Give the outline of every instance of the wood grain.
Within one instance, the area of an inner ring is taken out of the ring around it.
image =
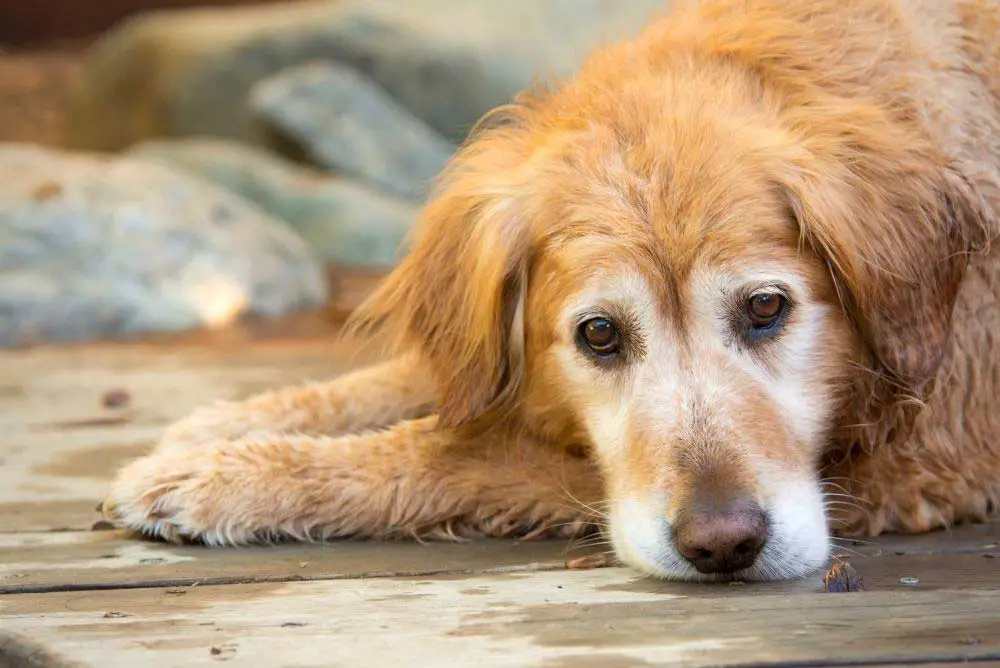
[[[479,540],[466,544],[442,543],[340,541],[321,545],[287,545],[221,549],[196,546],[178,546],[120,537],[118,532],[47,533],[0,535],[0,594],[52,591],[231,583],[385,577],[395,575],[426,575],[446,573],[505,572],[563,569],[567,559],[595,551],[575,549],[566,541]]]
[[[624,568],[600,570],[259,584],[21,595],[0,598],[3,629],[30,637],[52,652],[91,665],[202,666],[224,658],[233,665],[336,666],[397,666],[404,657],[407,664],[423,666],[478,665],[502,666],[791,665],[1000,659],[1000,593],[993,591],[890,591],[835,595],[800,593],[772,596],[720,588],[725,595],[705,597],[648,582],[637,588],[635,574]]]
[[[234,342],[229,345],[156,345],[143,343],[46,348],[0,353],[0,532],[44,530],[87,530],[97,518],[93,508],[104,494],[106,483],[120,464],[149,450],[166,426],[200,406],[221,399],[237,399],[282,385],[330,378],[374,359],[334,337],[303,341]],[[129,400],[123,405],[107,408],[103,399],[109,391],[124,392]]]

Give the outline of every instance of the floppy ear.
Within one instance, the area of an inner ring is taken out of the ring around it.
[[[870,108],[860,108],[826,121],[820,135],[804,141],[802,158],[782,179],[803,234],[831,266],[835,280],[879,367],[904,391],[918,395],[936,374],[950,338],[952,313],[971,252],[985,245],[987,232],[995,228],[994,215],[968,178],[934,153],[913,134],[890,123]]]
[[[439,388],[438,407],[439,425],[447,427],[466,425],[506,404],[513,397],[520,381],[523,363],[523,311],[528,245],[528,227],[517,214],[516,187],[511,183],[522,162],[511,158],[506,146],[493,147],[500,138],[475,140],[458,155],[435,197],[426,206],[415,229],[410,252],[352,316],[348,328],[356,333],[376,328],[387,329],[397,352],[413,352],[428,362]]]

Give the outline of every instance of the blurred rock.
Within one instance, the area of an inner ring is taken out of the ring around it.
[[[208,138],[192,138],[176,140],[150,140],[137,145],[128,152],[134,157],[161,163],[210,181],[256,203],[267,212],[289,222],[307,242],[313,253],[329,264],[389,268],[398,261],[403,241],[420,211],[414,204],[382,194],[349,179],[334,177],[301,167],[262,150],[232,142]]]
[[[349,66],[329,61],[321,61],[290,68],[257,84],[251,91],[250,104],[256,113],[286,139],[301,147],[309,158],[326,168],[358,177],[376,187],[409,199],[422,199],[457,148],[403,108],[376,85]]]
[[[254,206],[220,188],[161,166],[133,159],[67,153],[25,145],[0,145],[0,282],[0,345],[15,345],[43,341],[75,341],[226,324],[243,313],[275,315],[326,302],[327,290],[322,269],[303,241],[286,223],[273,219]]]
[[[90,52],[70,111],[69,138],[75,147],[117,149],[154,136],[209,135],[267,143],[246,102],[253,84],[286,68],[316,60],[342,61],[371,79],[408,110],[454,144],[462,140],[473,123],[490,108],[505,103],[534,80],[568,75],[597,43],[634,34],[667,0],[463,0],[309,0],[274,6],[158,12],[131,19],[104,37]]]

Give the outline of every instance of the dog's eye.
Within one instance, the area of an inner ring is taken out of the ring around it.
[[[620,347],[620,335],[614,324],[606,318],[593,318],[581,324],[580,329],[581,338],[592,351],[601,356],[608,356],[616,354]]]
[[[782,295],[775,293],[758,293],[749,298],[747,308],[748,317],[754,328],[761,329],[767,329],[773,326],[781,316],[785,306],[785,300]]]

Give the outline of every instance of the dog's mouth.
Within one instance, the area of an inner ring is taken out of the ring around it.
[[[810,576],[824,568],[830,558],[831,544],[821,498],[814,485],[787,485],[765,505],[739,499],[718,512],[683,512],[672,522],[654,512],[659,503],[643,503],[633,498],[616,503],[610,518],[609,534],[617,556],[623,563],[657,579],[697,582],[755,582],[793,580]]]
[[[826,566],[827,557],[803,559],[801,555],[789,558],[784,546],[775,544],[767,547],[751,562],[744,566],[698,570],[697,565],[663,548],[653,553],[638,553],[633,550],[622,550],[617,554],[623,563],[653,578],[662,580],[700,583],[765,582],[785,581],[805,578],[818,572]]]

